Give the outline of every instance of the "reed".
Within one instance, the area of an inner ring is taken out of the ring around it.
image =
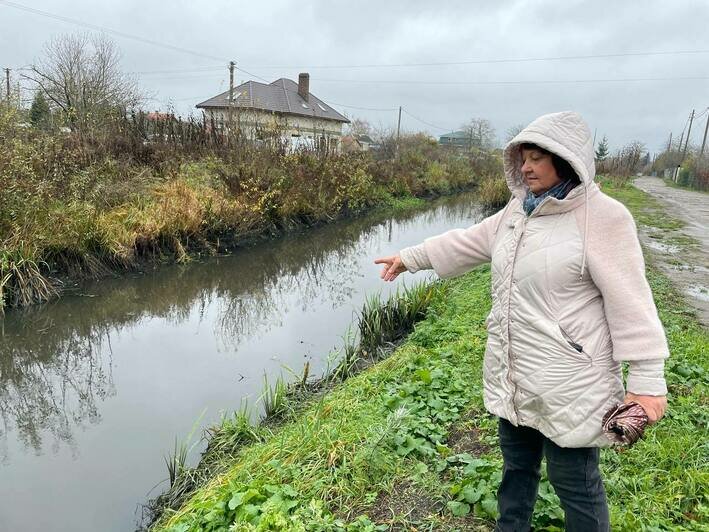
[[[489,176],[482,179],[477,189],[477,198],[485,206],[493,208],[498,208],[505,205],[510,196],[510,191],[504,177],[493,176]]]
[[[34,303],[48,301],[58,293],[57,282],[49,279],[41,270],[48,270],[46,262],[35,260],[23,245],[13,251],[0,250],[0,315],[2,315],[5,306],[15,307],[28,305]]]
[[[260,399],[263,405],[263,413],[264,419],[281,418],[285,416],[289,409],[288,398],[288,388],[282,377],[278,377],[273,385],[269,385],[266,375],[264,375],[263,384],[264,382],[263,391]]]

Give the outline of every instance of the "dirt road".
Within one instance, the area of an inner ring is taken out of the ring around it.
[[[634,181],[635,186],[649,194],[659,201],[670,215],[686,223],[686,227],[674,231],[683,235],[689,243],[684,245],[681,238],[674,238],[678,245],[663,243],[651,229],[646,227],[639,227],[641,240],[652,254],[656,265],[666,272],[675,284],[687,297],[688,301],[697,311],[699,319],[705,326],[709,328],[709,194],[667,186],[662,179],[654,177],[640,177]]]

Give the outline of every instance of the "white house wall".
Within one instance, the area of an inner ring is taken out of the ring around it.
[[[240,127],[247,137],[255,138],[257,127],[269,129],[283,128],[283,136],[300,136],[308,138],[316,138],[323,135],[327,138],[339,139],[342,135],[342,123],[334,121],[295,115],[285,116],[262,111],[252,111],[234,110],[233,119],[235,127]],[[209,109],[207,113],[207,118],[216,122],[221,127],[229,121],[227,109]]]

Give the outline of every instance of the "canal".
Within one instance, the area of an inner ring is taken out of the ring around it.
[[[272,383],[278,376],[300,371],[307,361],[314,375],[336,362],[338,348],[367,295],[380,292],[385,296],[399,285],[429,278],[431,274],[404,275],[389,285],[382,282],[373,260],[451,228],[468,226],[482,218],[482,210],[469,192],[430,203],[423,209],[393,216],[377,214],[315,228],[243,248],[233,255],[85,284],[73,293],[42,307],[10,312],[0,323],[0,531],[133,531],[141,517],[142,504],[166,489],[167,472],[163,458],[171,453],[177,441],[190,440],[190,464],[195,464],[204,446],[203,431],[246,401],[257,408],[265,374]]]

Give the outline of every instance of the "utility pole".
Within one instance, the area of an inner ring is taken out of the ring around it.
[[[397,157],[399,152],[400,134],[400,128],[401,120],[402,108],[403,107],[399,106],[398,117],[397,130],[396,151],[396,152]]]
[[[682,150],[682,146],[684,138],[684,130],[681,135],[680,140],[678,146],[678,152]]]
[[[593,143],[593,147],[595,151],[596,144],[596,140],[597,128],[594,128]]]
[[[689,140],[693,121],[695,112],[695,110],[693,109],[690,116],[689,126],[688,128],[687,135],[683,152],[682,161],[683,161],[686,155]]]
[[[703,139],[702,144],[700,152],[700,157],[702,157],[704,152],[705,144],[706,146],[707,133],[709,130],[709,114],[708,112]]]
[[[235,62],[230,60],[229,65],[230,80],[229,85],[229,98],[228,121],[228,137],[231,137],[231,133],[233,120],[233,105],[234,83],[234,76]]]
[[[6,99],[9,104],[10,98],[10,68],[5,68],[6,80]]]
[[[668,145],[667,150],[667,152],[671,152],[672,146],[672,132],[670,132]]]

